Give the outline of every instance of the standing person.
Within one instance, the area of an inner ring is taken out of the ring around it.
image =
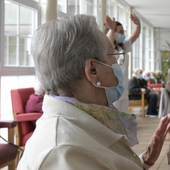
[[[169,129],[170,115],[163,118],[153,136],[146,150],[138,157],[134,152],[129,145],[128,139],[124,136],[124,132],[131,134],[137,129],[133,126],[134,118],[131,114],[119,113],[116,109],[111,107],[113,102],[119,99],[122,92],[122,72],[114,56],[107,55],[114,52],[114,48],[106,36],[99,30],[94,17],[85,15],[77,15],[75,16],[65,17],[45,24],[40,26],[34,34],[32,44],[32,55],[34,58],[35,68],[38,78],[47,92],[44,98],[43,105],[43,113],[42,117],[38,119],[35,131],[26,144],[24,153],[16,170],[126,170],[143,170],[154,164],[158,157],[162,148],[166,134]],[[135,137],[131,136],[131,140]]]
[[[139,37],[141,28],[140,21],[136,15],[132,14],[131,13],[130,17],[133,22],[136,26],[131,36],[126,38],[125,35],[124,29],[121,23],[117,21],[115,23],[114,17],[112,21],[109,16],[106,16],[105,25],[107,26],[105,32],[110,41],[114,43],[116,51],[114,52],[119,53],[126,53],[124,57],[124,63],[121,67],[123,73],[124,83],[124,92],[121,97],[118,101],[114,103],[114,106],[119,110],[123,112],[128,113],[129,100],[128,97],[128,76],[129,60],[129,56],[127,53],[132,51],[132,45],[136,40]],[[119,56],[122,57],[122,55]],[[118,56],[117,54],[116,56]]]

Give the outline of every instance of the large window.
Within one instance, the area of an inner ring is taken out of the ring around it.
[[[0,119],[5,120],[12,120],[13,118],[11,100],[10,91],[11,89],[29,87],[33,87],[36,81],[35,78],[34,66],[30,51],[31,41],[32,35],[37,27],[38,23],[38,0],[0,0],[0,48],[0,90]],[[1,134],[7,139],[6,130],[1,130]]]
[[[117,21],[117,9],[116,2],[113,0],[107,0],[107,13],[112,19],[114,16]]]
[[[34,85],[35,81],[34,82],[35,76],[34,65],[30,50],[31,44],[31,39],[34,32],[37,27],[38,23],[38,1],[30,0],[23,0],[25,1],[17,0],[0,0],[0,10],[1,14],[0,21],[0,42],[1,40],[0,53],[1,64],[0,71],[0,101],[1,106],[0,113],[1,119],[12,119],[11,101],[10,96],[10,90],[16,88],[23,87],[30,87]]]
[[[140,68],[144,71],[154,71],[155,67],[154,60],[154,38],[153,36],[154,32],[153,28],[152,28],[141,20],[141,31],[140,35],[138,39],[133,45],[133,71],[136,68]],[[135,27],[135,25],[134,24],[133,27],[133,31]]]
[[[86,14],[95,16],[100,29],[101,29],[104,21],[102,21],[102,10],[101,12],[102,5],[101,0],[58,0],[58,16],[59,18],[65,16],[72,16],[78,14]]]
[[[36,18],[36,10],[29,8],[17,3],[15,3],[11,1],[5,0],[5,27],[4,48],[4,66],[16,66],[14,67],[23,66],[33,66],[33,63],[30,51],[31,38],[34,31],[37,25],[36,23],[37,19]]]

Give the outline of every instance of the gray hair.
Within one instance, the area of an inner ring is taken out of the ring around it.
[[[77,80],[81,79],[84,74],[84,67],[87,60],[92,58],[101,61],[105,62],[106,54],[107,54],[108,42],[106,36],[99,30],[94,17],[85,15],[77,15],[75,16],[65,17],[42,25],[38,28],[34,34],[32,41],[32,55],[34,59],[36,73],[38,78],[48,93],[49,94],[58,94],[59,90],[63,91],[67,93],[71,93],[73,89],[71,88],[71,84]]]

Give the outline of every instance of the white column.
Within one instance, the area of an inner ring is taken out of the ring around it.
[[[46,22],[57,19],[57,1],[59,0],[47,0],[46,16]]]
[[[102,0],[102,10],[101,8],[102,12],[102,23],[103,21],[102,28],[101,28],[103,32],[105,28],[104,24],[105,18],[107,14],[107,10],[106,12],[107,6],[107,1],[106,0]]]
[[[129,80],[132,76],[133,72],[133,52],[132,50],[130,54],[129,52],[129,76],[128,74]],[[132,35],[132,22],[133,21],[129,20],[129,35]],[[130,13],[132,13],[132,7],[130,7]],[[133,51],[133,48],[132,49]]]

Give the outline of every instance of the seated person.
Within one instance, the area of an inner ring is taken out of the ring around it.
[[[151,77],[151,76],[150,72],[146,71],[143,72],[143,77],[147,82],[147,83],[151,84],[155,84],[155,80],[152,78]]]
[[[147,83],[145,79],[143,79],[142,74],[142,70],[138,68],[136,69],[135,70],[134,75],[135,76],[130,79],[128,88],[129,90],[129,100],[140,100],[141,98],[141,93],[144,93],[145,95],[145,99],[148,100],[149,104],[147,112],[147,115],[158,115],[157,110],[157,95],[154,93],[150,93],[150,89],[147,87]]]
[[[42,105],[45,92],[45,90],[42,85],[38,82],[34,88],[35,93],[31,95],[30,96],[26,104],[25,109],[26,113],[36,112],[41,113],[43,113],[42,109]]]
[[[147,82],[147,86],[151,91],[151,92],[156,94],[157,96],[157,108],[159,108],[160,101],[160,97],[161,89],[159,88],[163,87],[163,83],[156,84],[155,80],[151,77],[151,73],[147,71],[144,71],[143,73],[143,77]]]
[[[135,121],[132,115],[121,112],[114,108],[112,103],[119,99],[123,91],[123,76],[120,68],[114,55],[107,54],[114,54],[114,47],[108,39],[99,29],[94,17],[86,15],[78,15],[62,18],[47,23],[40,26],[34,34],[32,44],[32,55],[34,59],[36,74],[47,92],[44,98],[43,105],[43,116],[37,120],[37,126],[33,134],[28,141],[25,147],[24,153],[16,170],[111,170],[143,170],[154,164],[160,154],[164,141],[166,135],[169,130],[170,115],[160,120],[159,128],[155,131],[149,144],[145,151],[139,157],[134,153],[129,144],[130,139],[124,136],[130,134],[132,139],[134,139],[133,133],[136,128],[134,125]],[[127,134],[125,129],[130,128]]]
[[[169,114],[170,112],[170,103],[169,105],[170,101],[170,82],[169,80],[166,84],[166,87],[162,89],[161,94],[160,100],[159,111],[159,118],[163,117]]]

